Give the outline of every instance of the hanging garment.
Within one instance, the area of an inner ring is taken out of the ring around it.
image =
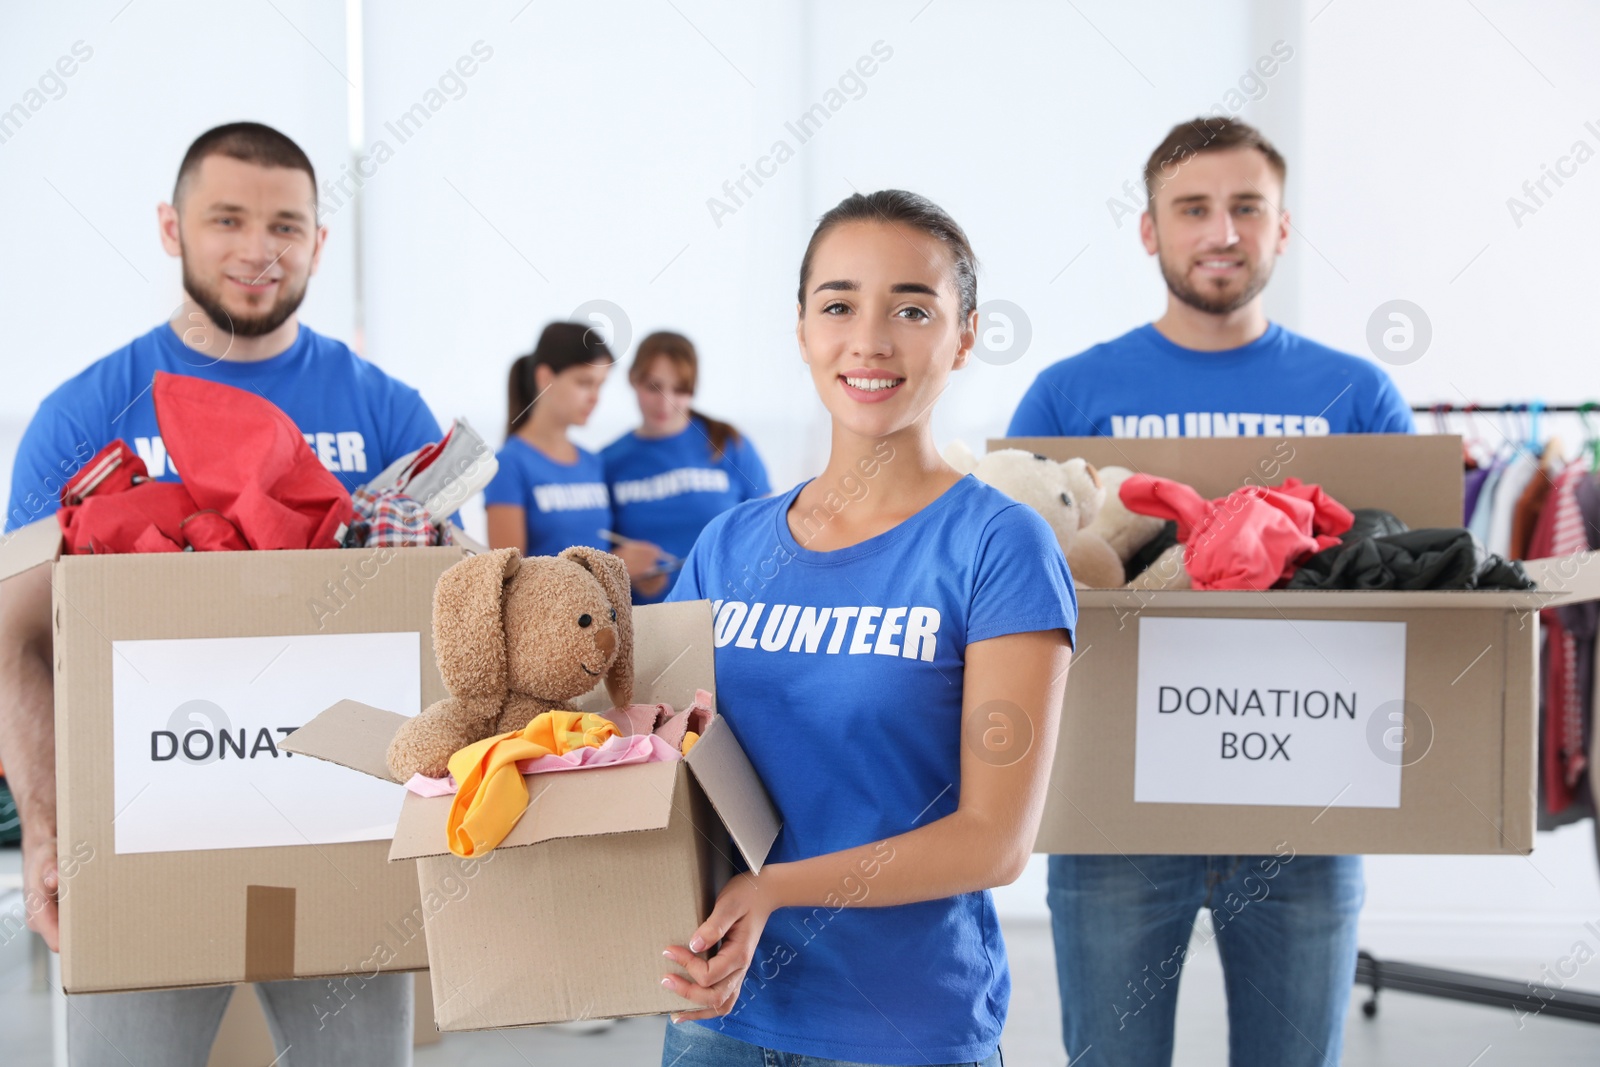
[[[1583,702],[1578,692],[1577,642],[1564,624],[1560,609],[1544,608],[1539,615],[1546,634],[1541,682],[1542,714],[1540,765],[1543,799],[1548,813],[1561,814],[1573,801],[1575,784],[1588,762],[1583,747]],[[1557,478],[1529,546],[1533,558],[1566,555],[1589,547],[1583,519],[1575,497],[1576,486],[1588,473],[1582,463],[1572,463]]]
[[[1298,562],[1312,553],[1333,546],[1353,523],[1352,513],[1320,489],[1289,477],[1280,487],[1245,486],[1220,499],[1208,501],[1187,485],[1172,480],[1136,473],[1124,481],[1119,490],[1122,501],[1131,511],[1177,521],[1177,538],[1185,545],[1184,564],[1194,589],[1267,589],[1293,574]]]
[[[1538,455],[1524,450],[1518,452],[1505,469],[1494,489],[1487,536],[1482,539],[1487,550],[1494,555],[1505,556],[1510,555],[1515,511],[1525,489],[1540,473],[1540,460]]]
[[[517,766],[518,761],[568,753],[580,747],[598,748],[608,739],[619,735],[615,724],[595,714],[565,711],[539,713],[524,729],[488,738],[457,751],[448,762],[449,772],[459,786],[447,820],[448,845],[452,853],[466,858],[481,855],[499,844],[520,819],[528,804],[527,786]]]
[[[1493,460],[1483,482],[1472,512],[1465,525],[1480,542],[1486,542],[1489,534],[1496,487],[1506,467],[1506,460],[1498,457]]]
[[[1463,526],[1470,526],[1478,499],[1490,472],[1490,466],[1469,468],[1464,475],[1464,491]]]
[[[1402,590],[1473,589],[1529,590],[1537,587],[1520,565],[1486,552],[1468,530],[1456,528],[1414,530],[1337,545],[1306,559],[1288,583],[1290,589],[1398,589]]]
[[[185,487],[201,509],[214,509],[236,526],[251,549],[338,548],[354,513],[350,495],[310,448],[299,428],[278,407],[253,392],[198,378],[157,371],[153,383],[154,405],[163,440]]]
[[[1534,529],[1547,501],[1555,477],[1559,472],[1559,467],[1552,457],[1550,462],[1542,463],[1538,474],[1528,482],[1514,509],[1508,558],[1516,560],[1529,559],[1528,550]]]

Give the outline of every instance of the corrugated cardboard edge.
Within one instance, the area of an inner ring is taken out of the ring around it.
[[[58,519],[53,515],[0,536],[0,581],[13,577],[40,565],[54,561],[59,555],[62,539]]]
[[[1502,691],[1502,787],[1498,845],[1504,850],[1526,855],[1534,851],[1537,804],[1538,714],[1529,716],[1519,729],[1512,730],[1514,706],[1538,708],[1538,628],[1533,618],[1507,612],[1504,618],[1505,679]]]
[[[718,716],[684,759],[752,872],[758,873],[782,825],[779,815],[753,767],[733,736],[731,728]]]
[[[333,763],[387,781],[394,781],[387,766],[387,747],[406,717],[396,713],[347,699],[332,705],[278,744],[280,749]]]

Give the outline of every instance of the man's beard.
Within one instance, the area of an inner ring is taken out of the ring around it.
[[[1271,278],[1273,263],[1255,265],[1242,290],[1234,297],[1209,296],[1188,283],[1186,275],[1171,268],[1164,256],[1158,256],[1161,271],[1169,291],[1183,303],[1201,312],[1218,315],[1231,313],[1247,304],[1263,291]]]
[[[303,280],[297,289],[280,286],[280,294],[277,300],[263,312],[249,317],[233,316],[223,305],[220,292],[213,288],[209,288],[191,273],[186,256],[182,270],[184,290],[217,328],[238,337],[258,337],[271,333],[286,322],[298,309],[306,294],[307,282]]]

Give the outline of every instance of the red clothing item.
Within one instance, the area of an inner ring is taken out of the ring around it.
[[[157,371],[152,394],[164,444],[187,489],[201,509],[212,509],[236,526],[251,549],[315,549],[340,547],[343,530],[356,518],[350,495],[314,454],[296,424],[274,404],[253,392],[197,378]]]
[[[1545,805],[1549,813],[1563,812],[1574,799],[1575,787],[1587,765],[1583,716],[1583,698],[1579,690],[1576,638],[1562,623],[1558,609],[1545,607],[1539,614],[1546,633],[1541,683],[1544,709],[1540,755]],[[1588,472],[1583,462],[1574,462],[1557,475],[1534,531],[1528,551],[1530,558],[1561,556],[1589,549],[1582,515],[1576,501],[1576,486]]]
[[[1245,486],[1218,500],[1206,500],[1191,487],[1169,479],[1136,473],[1122,483],[1119,492],[1123,504],[1136,513],[1177,521],[1177,539],[1184,544],[1184,563],[1194,589],[1267,589],[1292,575],[1306,556],[1336,544],[1353,523],[1353,514],[1315,485],[1306,485],[1290,477],[1279,487]]]

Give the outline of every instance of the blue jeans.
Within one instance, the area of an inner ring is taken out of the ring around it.
[[[1357,955],[1357,918],[1365,894],[1360,856],[1302,856],[1290,854],[1278,856],[1185,856],[1051,855],[1049,862],[1049,901],[1062,1003],[1063,1036],[1071,1067],[1168,1067],[1172,1063],[1177,986],[1198,908],[1210,908],[1224,974],[1231,1067],[1333,1067],[1338,1064]]]
[[[872,1067],[872,1065],[820,1058],[768,1049],[736,1039],[711,1027],[692,1023],[675,1024],[667,1023],[661,1067]],[[942,1065],[938,1067],[1004,1067],[999,1050],[981,1063]]]

